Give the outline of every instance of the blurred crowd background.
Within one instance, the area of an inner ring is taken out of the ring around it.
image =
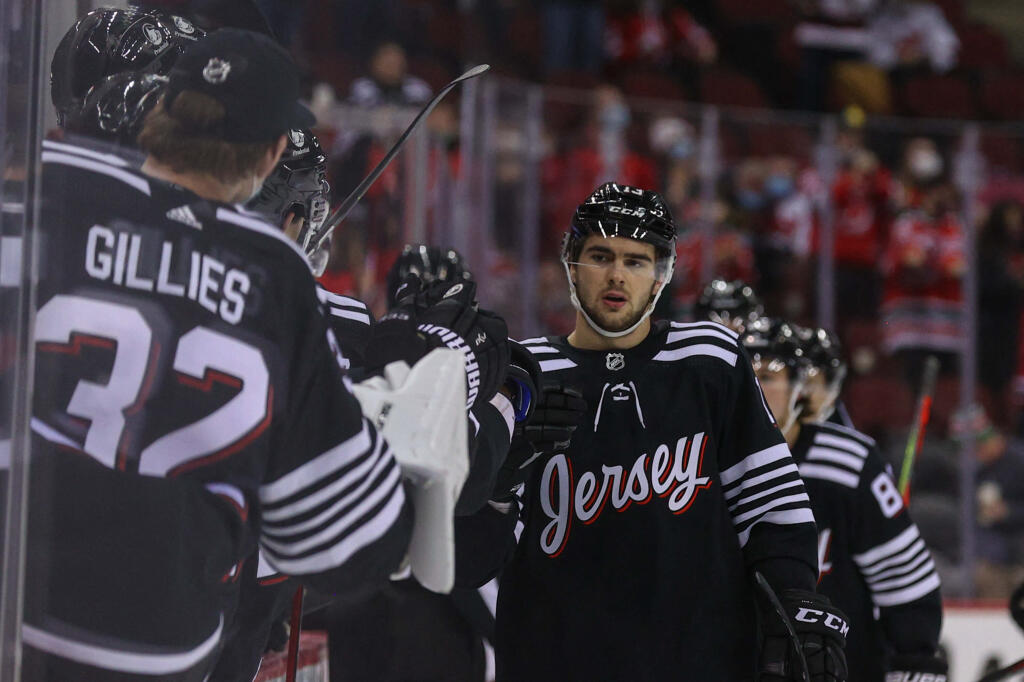
[[[557,247],[577,203],[606,179],[660,190],[672,208],[680,233],[675,278],[658,314],[687,319],[703,285],[713,278],[742,279],[754,286],[770,314],[836,330],[851,368],[842,397],[857,428],[875,437],[899,468],[926,357],[939,357],[941,369],[927,438],[915,474],[911,509],[943,569],[946,596],[1002,597],[1024,578],[1024,155],[1024,3],[976,0],[258,0],[271,24],[305,70],[321,142],[328,155],[335,206],[378,161],[424,103],[470,65],[487,62],[493,71],[450,94],[337,232],[324,284],[338,293],[359,296],[380,314],[387,270],[405,243],[422,242],[460,249],[479,283],[483,303],[505,314],[514,337],[567,332],[573,321]]]

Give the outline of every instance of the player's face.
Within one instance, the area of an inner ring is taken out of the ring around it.
[[[792,385],[790,379],[788,368],[781,361],[773,359],[766,360],[753,360],[753,366],[754,372],[760,384],[766,400],[778,424],[785,424],[789,422],[790,401]]]
[[[658,284],[656,280],[656,252],[652,245],[627,238],[590,235],[583,244],[578,261],[571,268],[576,287],[577,295],[583,308],[595,323],[605,330],[615,332],[630,328],[642,317]]]

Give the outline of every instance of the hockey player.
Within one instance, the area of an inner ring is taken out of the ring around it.
[[[795,465],[766,405],[735,332],[714,323],[651,322],[650,315],[673,270],[675,225],[658,193],[610,182],[597,189],[577,210],[561,253],[578,319],[571,335],[525,340],[547,379],[579,385],[588,407],[568,444],[536,462],[525,484],[522,533],[513,557],[502,576],[497,609],[497,680],[753,680],[759,671],[758,626],[752,573],[765,575],[790,615],[815,613],[816,617],[792,620],[814,680],[845,679],[842,650],[845,627],[841,615],[813,591],[816,575],[814,520]],[[796,679],[799,672],[781,622],[764,613],[760,625],[766,636],[761,679]]]
[[[839,389],[813,391],[827,399],[806,396],[808,371],[827,376],[839,367],[820,346],[825,336],[800,334],[791,324],[764,317],[748,327],[742,338],[769,405],[778,419],[803,477],[818,526],[819,591],[850,617],[850,629],[846,652],[851,681],[945,680],[946,664],[936,654],[942,616],[939,580],[929,552],[902,501],[889,470],[872,439],[852,429],[824,421]],[[831,379],[842,381],[837,372]]]
[[[819,327],[798,327],[797,332],[808,361],[808,368],[805,387],[806,405],[800,421],[817,423],[828,422],[854,429],[853,424],[844,404],[839,397],[844,379],[847,373],[847,365],[843,355],[842,345],[837,335],[830,331]]]
[[[31,496],[23,641],[26,680],[142,679],[199,680],[206,678],[232,613],[240,564],[260,541],[271,564],[333,595],[378,585],[398,567],[423,519],[414,515],[392,451],[351,394],[304,255],[275,227],[240,207],[270,174],[286,144],[286,130],[311,126],[312,115],[298,104],[298,76],[286,54],[265,36],[226,28],[194,44],[177,61],[160,104],[149,115],[138,142],[148,156],[141,173],[116,156],[61,142],[45,144],[42,223],[47,226],[48,262],[38,295]],[[436,330],[455,312],[463,334],[477,340],[472,382],[483,402],[496,392],[505,369],[493,367],[489,329],[474,326],[472,309],[422,310],[421,323],[434,322],[421,338],[424,346],[443,346],[447,335]],[[455,452],[467,396],[438,383],[439,399],[430,411]]]
[[[705,286],[694,307],[695,320],[709,320],[727,326],[735,332],[741,333],[745,326],[764,314],[764,307],[759,297],[750,285],[740,280],[727,281],[722,279],[715,279]]]

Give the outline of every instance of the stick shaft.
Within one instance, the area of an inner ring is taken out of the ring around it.
[[[288,647],[286,665],[286,682],[295,682],[297,675],[299,652],[300,635],[302,615],[302,608],[304,588],[300,585],[293,596]]]
[[[917,400],[914,419],[905,449],[899,480],[898,488],[905,504],[909,502],[911,477],[914,463],[921,450],[927,425],[930,419],[931,409],[939,367],[938,359],[934,356],[929,356],[925,363],[921,389]]]

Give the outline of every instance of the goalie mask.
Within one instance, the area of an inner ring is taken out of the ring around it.
[[[783,320],[761,317],[749,325],[740,339],[743,346],[749,354],[755,373],[758,377],[769,405],[783,401],[786,409],[785,417],[777,424],[784,435],[792,428],[806,408],[804,392],[809,364],[796,326]],[[787,384],[776,389],[772,381],[787,379]]]
[[[110,138],[112,126],[116,131],[141,123],[141,118],[159,97],[150,97],[158,81],[144,78],[148,76],[165,76],[176,60],[190,45],[206,34],[186,18],[156,9],[129,9],[100,8],[90,12],[73,25],[59,43],[51,63],[51,96],[60,126],[76,132]],[[124,110],[119,118],[116,97],[119,93],[125,96]],[[132,80],[118,74],[135,74],[140,80],[128,87]]]
[[[571,301],[592,329],[602,336],[613,338],[625,336],[632,332],[649,317],[673,274],[676,254],[676,231],[669,209],[660,195],[655,192],[617,183],[606,183],[593,192],[576,210],[570,229],[563,240],[561,258],[568,279]],[[579,299],[570,266],[580,266],[579,260],[585,240],[591,235],[626,238],[654,245],[656,257],[652,295],[639,319],[627,329],[614,331],[601,327],[584,308]]]
[[[744,331],[745,327],[764,314],[764,306],[750,285],[740,280],[729,281],[717,279],[706,285],[695,304],[694,313],[696,320],[710,320],[724,325],[740,333]]]
[[[803,420],[815,423],[822,423],[828,420],[834,411],[847,371],[847,366],[843,358],[841,345],[837,336],[823,328],[806,328],[798,331],[809,365],[806,391],[808,398],[808,411]]]
[[[397,290],[409,274],[417,275],[425,286],[437,282],[455,283],[472,281],[472,275],[466,268],[465,260],[459,252],[451,248],[443,249],[439,247],[419,244],[407,244],[387,273],[388,309],[395,307]]]
[[[326,179],[326,157],[315,135],[308,130],[290,130],[287,135],[287,146],[277,166],[264,182],[258,195],[247,204],[247,208],[270,215],[279,225],[288,212],[306,220],[302,235],[316,234],[328,216],[329,210],[328,198],[330,187]]]

